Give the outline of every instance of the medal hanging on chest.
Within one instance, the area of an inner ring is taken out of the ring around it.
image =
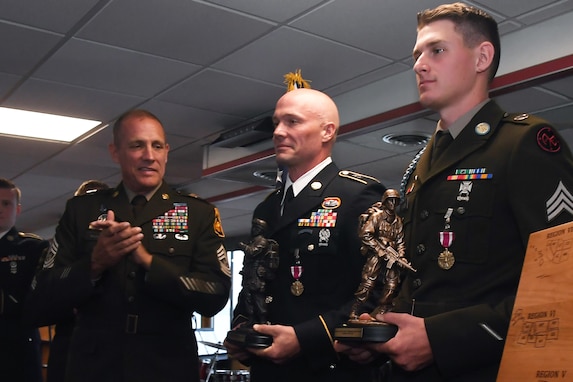
[[[299,279],[301,277],[303,270],[299,253],[298,247],[294,252],[294,261],[295,259],[294,265],[291,266],[291,273],[295,281],[291,285],[290,289],[292,294],[295,296],[301,296],[304,291],[304,286]]]
[[[444,249],[438,257],[438,264],[442,269],[447,270],[451,269],[455,262],[455,258],[453,253],[449,251],[449,248],[453,242],[455,238],[454,232],[450,231],[450,221],[453,209],[449,207],[444,217],[445,221],[445,225],[444,230],[439,232],[439,239],[440,243]]]

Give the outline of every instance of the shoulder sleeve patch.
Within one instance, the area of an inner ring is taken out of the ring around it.
[[[225,235],[223,229],[219,211],[217,208],[214,208],[215,213],[214,226],[214,230],[216,234],[220,237],[225,237]]]
[[[554,130],[548,126],[542,126],[538,131],[536,137],[538,146],[543,150],[547,152],[554,153],[559,152],[561,149],[560,141]]]
[[[369,182],[373,182],[380,183],[380,181],[374,177],[356,172],[348,170],[341,170],[338,175],[341,177],[353,180],[364,184],[368,184]]]

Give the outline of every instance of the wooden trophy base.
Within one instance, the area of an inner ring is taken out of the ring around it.
[[[241,327],[234,330],[228,331],[227,334],[226,341],[238,346],[246,348],[248,347],[253,348],[264,348],[268,347],[272,344],[273,340],[272,336],[262,334],[258,332],[251,328],[245,328]]]
[[[398,330],[397,326],[381,322],[367,320],[351,319],[341,326],[336,328],[334,332],[334,338],[341,342],[385,342],[394,337]]]

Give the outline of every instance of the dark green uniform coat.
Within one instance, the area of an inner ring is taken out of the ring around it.
[[[47,242],[34,235],[18,232],[14,227],[0,239],[0,381],[42,382],[41,369],[40,341],[38,329],[23,322],[22,317],[24,302],[39,261],[48,246]]]
[[[409,178],[403,211],[407,256],[418,273],[408,272],[398,298],[399,310],[410,313],[415,298],[414,315],[426,318],[425,323],[435,361],[434,365],[417,373],[406,373],[395,366],[392,381],[495,381],[505,341],[495,338],[479,324],[485,324],[502,338],[506,335],[526,249],[529,233],[573,220],[571,212],[573,184],[573,160],[570,150],[547,122],[531,116],[506,114],[491,100],[474,117],[431,167],[429,161],[433,139],[429,143],[416,168]],[[444,249],[439,240],[439,232],[444,231],[446,211],[452,209],[450,231],[456,235],[450,249],[456,261],[448,271],[439,266],[438,257]],[[562,193],[568,203],[556,205],[551,198]]]
[[[278,365],[258,359],[251,360],[251,382],[308,381],[340,382],[366,380],[370,369],[342,359],[335,353],[331,342],[334,328],[347,320],[356,290],[359,284],[364,260],[360,253],[360,241],[357,234],[358,216],[375,202],[380,200],[385,188],[373,178],[346,171],[341,171],[332,163],[322,170],[285,208],[284,215],[280,217],[280,205],[283,195],[280,190],[272,194],[255,209],[254,217],[264,220],[269,224],[270,237],[279,243],[279,264],[275,280],[267,282],[268,292],[274,298],[269,307],[269,322],[276,324],[293,326],[301,346],[301,356],[286,364]],[[302,270],[300,280],[305,288],[301,296],[291,294],[291,285],[294,279],[290,269],[294,264],[294,250],[299,248]],[[235,318],[245,313],[244,300],[241,295],[235,311]],[[324,218],[323,225],[310,222],[312,215]]]
[[[58,315],[77,309],[76,325],[71,340],[67,376],[67,381],[138,381],[198,381],[197,345],[191,323],[193,311],[210,317],[223,308],[227,301],[230,288],[230,275],[218,213],[213,206],[199,199],[174,192],[164,182],[135,219],[123,186],[70,199],[56,231],[55,240],[31,295],[30,306],[35,315],[48,322],[59,319]],[[144,246],[154,256],[149,271],[137,265],[128,257],[106,271],[98,281],[90,279],[90,258],[100,232],[88,228],[90,223],[105,214],[107,210],[113,210],[117,220],[127,221],[142,228]]]

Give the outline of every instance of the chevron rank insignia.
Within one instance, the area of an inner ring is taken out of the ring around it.
[[[568,212],[573,216],[573,196],[561,181],[560,181],[555,191],[552,196],[548,199],[546,203],[547,213],[547,218],[548,222],[552,220],[564,211]]]

